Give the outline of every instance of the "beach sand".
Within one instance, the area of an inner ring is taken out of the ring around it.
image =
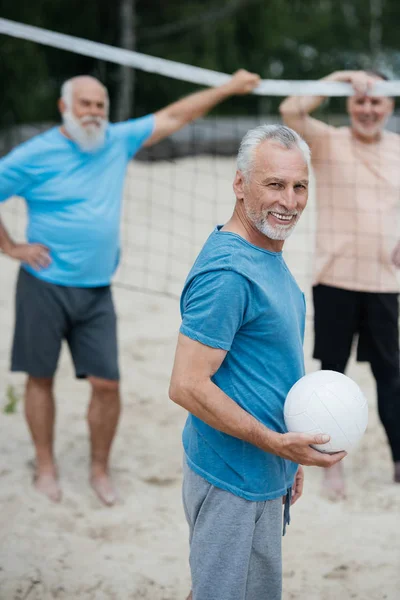
[[[112,456],[112,471],[121,499],[114,508],[103,508],[88,485],[88,437],[85,419],[89,391],[87,383],[75,380],[67,348],[63,350],[56,381],[57,412],[56,449],[64,500],[57,506],[38,495],[31,486],[33,453],[23,414],[23,375],[8,373],[13,320],[13,296],[18,264],[0,256],[0,515],[0,600],[140,600],[184,600],[191,585],[188,564],[188,534],[181,504],[181,432],[185,417],[184,411],[169,401],[167,391],[180,319],[178,300],[115,287],[114,296],[119,317],[120,358],[122,375],[123,413]],[[392,467],[384,434],[377,417],[374,384],[367,365],[351,363],[348,373],[362,386],[370,405],[369,428],[358,448],[345,459],[348,487],[348,499],[336,504],[319,495],[321,471],[307,467],[304,497],[292,508],[292,522],[283,541],[284,565],[284,600],[398,600],[400,593],[400,485],[392,484]],[[194,254],[212,225],[230,214],[233,197],[228,187],[220,215],[215,212],[218,196],[213,195],[212,208],[196,232],[189,253],[182,249],[182,262],[176,259],[165,280],[153,276],[145,245],[135,258],[133,250],[126,252],[116,280],[126,285],[143,286],[129,260],[139,260],[138,271],[142,270],[149,287],[160,285],[176,294]],[[159,195],[162,212],[154,201],[154,173],[182,168],[186,175],[210,170],[208,159],[189,159],[173,165],[135,165],[130,172],[130,180],[150,181],[153,187],[151,209],[146,218],[148,232],[165,221],[166,205],[171,202],[172,174]],[[288,261],[306,292],[309,286],[312,208],[302,229],[293,236],[293,254]],[[149,209],[144,193],[137,207],[130,183],[124,222],[125,246],[144,229],[139,217]],[[184,190],[172,199],[177,223],[167,229],[172,236],[187,220],[195,203],[177,215],[185,200]],[[2,208],[2,215],[15,235],[24,221],[12,201]],[[307,371],[317,370],[319,364],[310,359],[312,342],[311,320],[308,316],[305,348]],[[4,414],[3,407],[8,403],[10,387],[20,399],[13,414]],[[214,160],[225,174],[226,187],[234,167],[231,159]],[[162,236],[151,236],[160,257],[164,246]],[[299,249],[303,248],[304,264],[299,264]]]

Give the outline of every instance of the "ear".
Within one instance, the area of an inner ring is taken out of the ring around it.
[[[63,98],[60,98],[57,103],[58,108],[60,113],[62,114],[67,110],[67,106]]]
[[[393,112],[395,107],[395,102],[394,98],[390,97],[388,99],[390,108],[389,109],[390,113],[389,111],[390,116]]]
[[[243,173],[241,171],[237,170],[233,184],[233,189],[235,193],[237,200],[242,200],[244,197],[244,191],[245,181]]]

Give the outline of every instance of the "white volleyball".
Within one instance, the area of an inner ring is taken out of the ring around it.
[[[317,450],[330,453],[344,450],[348,453],[356,445],[366,430],[368,421],[368,406],[367,401],[359,387],[352,379],[338,372],[327,370],[321,370],[304,376],[294,384],[287,396],[284,407],[284,417],[287,429],[290,432],[315,434],[322,433],[330,435],[331,440],[326,444],[312,446]]]

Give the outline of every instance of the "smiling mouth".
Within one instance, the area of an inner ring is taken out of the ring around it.
[[[359,119],[359,122],[364,125],[373,125],[377,123],[377,119]]]
[[[296,217],[296,214],[290,214],[290,215],[274,212],[273,213],[272,211],[268,213],[268,215],[272,215],[275,219],[284,224],[288,224],[292,222]]]

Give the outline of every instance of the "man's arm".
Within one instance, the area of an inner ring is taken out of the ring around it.
[[[12,239],[0,219],[0,250],[5,254],[14,259],[27,264],[37,270],[47,267],[51,262],[48,249],[41,244],[16,243]]]
[[[21,149],[24,145],[15,149],[9,154],[0,160],[0,203],[13,196],[24,195],[26,187],[30,180],[26,165],[29,159]],[[5,254],[14,259],[27,264],[37,270],[47,267],[50,263],[49,250],[41,244],[18,243],[13,240],[7,231],[0,218],[0,250]]]
[[[293,96],[285,99],[280,105],[279,110],[286,125],[294,129],[308,141],[312,143],[312,138],[318,135],[321,123],[308,115],[318,108],[325,99],[323,96]],[[369,75],[363,71],[337,71],[323,78],[322,81],[345,82],[352,84],[356,94],[365,95],[372,87],[376,81]]]
[[[282,434],[272,431],[249,414],[212,382],[211,378],[219,368],[226,355],[226,351],[209,347],[179,333],[174,366],[171,379],[169,394],[172,400],[209,425],[216,429],[250,443],[268,452],[301,464],[330,467],[345,456],[344,452],[333,455],[323,454],[310,447],[310,444],[320,444],[329,441],[329,436],[290,433]]]
[[[214,107],[232,95],[241,95],[250,93],[260,82],[260,78],[257,74],[250,73],[244,70],[240,70],[233,75],[230,81],[218,87],[209,89],[195,93],[180,100],[155,113],[155,125],[154,130],[150,138],[145,142],[144,146],[150,146],[156,143],[180,129],[190,122],[204,115]]]

